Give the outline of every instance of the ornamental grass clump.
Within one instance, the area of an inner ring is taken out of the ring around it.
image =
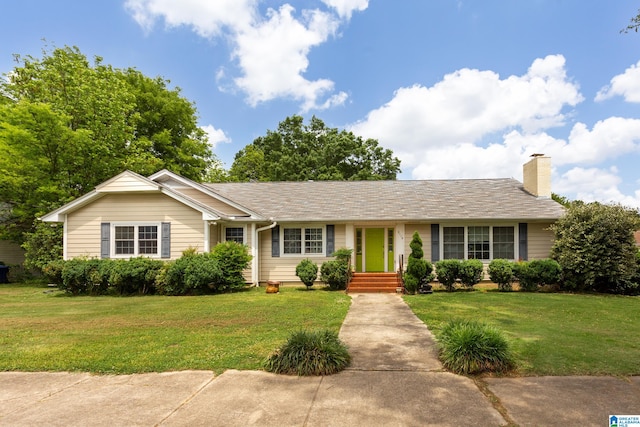
[[[440,353],[440,359],[446,368],[457,374],[477,374],[485,372],[505,372],[513,368],[515,364],[507,341],[500,331],[495,328],[479,322],[464,320],[453,320],[446,324],[439,337]]]
[[[301,331],[293,333],[286,343],[266,360],[265,369],[270,372],[282,374],[305,376],[313,376],[330,375],[342,371],[350,364],[351,358],[346,346],[339,339],[337,333],[326,330],[311,332]]]

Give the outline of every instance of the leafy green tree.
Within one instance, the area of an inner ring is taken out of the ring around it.
[[[323,121],[313,116],[308,125],[303,123],[303,117],[295,115],[280,122],[277,131],[267,131],[267,136],[256,138],[252,143],[236,154],[230,173],[231,178],[238,181],[295,181],[318,180],[361,180],[394,179],[400,170],[400,160],[393,156],[392,151],[379,146],[375,139],[364,139],[349,132],[327,127]]]
[[[638,28],[640,28],[640,10],[638,10],[638,14],[632,18],[631,17],[630,23],[627,27],[621,30],[621,33],[627,33],[632,30],[636,32],[638,32]]]
[[[632,293],[639,287],[633,280],[637,271],[636,256],[637,251],[633,234],[640,226],[640,219],[638,211],[618,205],[606,205],[595,202],[584,204],[572,204],[565,215],[552,226],[555,236],[555,240],[552,250],[552,256],[562,267],[562,285],[565,289],[576,290],[592,290],[601,292]]]
[[[102,63],[102,58],[96,57],[92,65],[76,46],[43,51],[42,58],[15,56],[17,65],[0,84],[0,149],[3,153],[0,163],[0,198],[3,202],[0,220],[0,238],[23,242],[25,232],[38,231],[34,227],[35,218],[91,190],[98,184],[127,169],[146,175],[166,167],[193,180],[201,180],[216,160],[209,147],[205,132],[198,127],[195,106],[180,95],[180,89],[168,89],[169,80],[148,78],[135,69],[119,70]]]

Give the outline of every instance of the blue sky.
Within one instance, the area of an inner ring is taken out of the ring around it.
[[[0,30],[0,74],[14,68],[13,54],[40,56],[44,38],[52,46],[77,46],[90,58],[97,55],[115,67],[135,67],[150,77],[163,76],[197,106],[201,126],[207,130],[215,153],[229,168],[236,152],[292,114],[320,117],[328,126],[349,129],[362,136],[374,138],[402,159],[402,179],[510,177],[522,180],[521,166],[533,152],[552,156],[554,192],[573,198],[640,205],[640,33],[619,34],[640,8],[636,0],[398,0],[180,0],[23,0],[3,3]]]

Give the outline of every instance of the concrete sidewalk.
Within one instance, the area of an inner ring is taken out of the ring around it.
[[[608,426],[608,415],[640,415],[640,378],[584,377],[489,378],[475,382],[471,379],[445,372],[437,358],[433,337],[424,324],[416,318],[400,297],[393,295],[360,294],[352,296],[352,305],[339,335],[349,346],[354,361],[349,369],[336,375],[324,377],[296,377],[276,375],[259,371],[228,371],[217,377],[210,371],[191,371],[115,376],[98,376],[80,373],[0,373],[0,426],[323,426],[497,426],[501,425],[542,426]]]

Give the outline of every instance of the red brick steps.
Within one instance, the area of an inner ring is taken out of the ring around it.
[[[353,273],[352,279],[347,290],[348,293],[395,293],[399,285],[396,273]]]

